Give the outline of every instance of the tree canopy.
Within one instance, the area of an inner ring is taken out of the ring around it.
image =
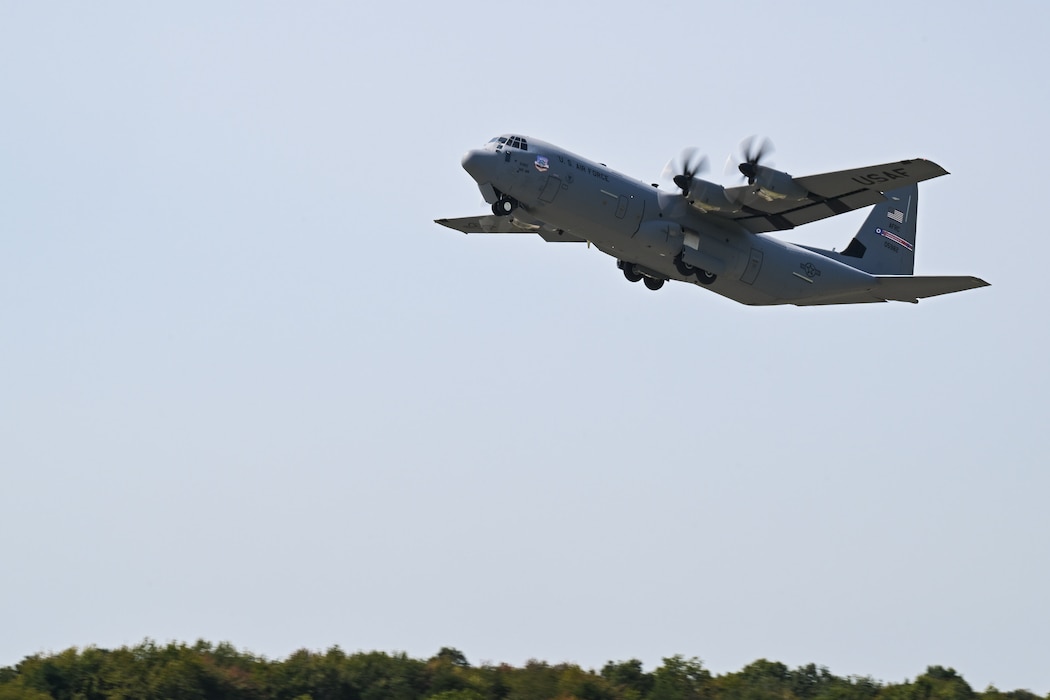
[[[813,663],[793,670],[781,663],[760,659],[737,672],[713,676],[697,658],[670,657],[649,673],[637,659],[607,662],[599,672],[568,663],[554,665],[531,659],[521,669],[505,664],[472,666],[461,651],[445,646],[428,660],[413,659],[402,653],[368,652],[346,653],[337,646],[322,652],[299,650],[283,660],[271,660],[238,650],[228,643],[158,644],[148,639],[138,645],[111,650],[92,647],[28,656],[13,667],[0,668],[0,700],[145,700],[154,698],[216,700],[769,700],[1044,700],[1027,690],[1001,691],[992,687],[976,693],[954,669],[931,665],[913,681],[886,684],[867,677],[839,677]]]

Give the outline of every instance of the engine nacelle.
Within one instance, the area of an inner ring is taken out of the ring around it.
[[[690,183],[687,199],[693,205],[705,211],[734,212],[742,209],[742,204],[729,199],[726,194],[724,186],[694,177]]]
[[[807,198],[809,194],[807,190],[797,184],[789,174],[763,166],[756,166],[756,177],[753,187],[759,188],[754,193],[770,202],[785,199],[792,201],[797,201]]]
[[[678,254],[682,249],[684,238],[684,233],[681,226],[667,221],[651,220],[642,222],[637,231],[632,237],[632,242],[647,251],[654,252],[661,256],[672,257]]]

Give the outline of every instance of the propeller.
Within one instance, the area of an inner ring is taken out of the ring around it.
[[[747,179],[749,185],[754,184],[757,176],[757,166],[770,164],[761,162],[773,153],[775,149],[771,140],[765,137],[759,140],[757,136],[750,136],[740,143],[740,152],[741,160],[736,163],[737,170]],[[726,167],[727,171],[734,158],[731,155]]]
[[[681,189],[684,196],[688,196],[691,182],[694,176],[707,170],[708,160],[706,156],[698,153],[699,149],[695,147],[688,147],[682,151],[678,158],[668,162],[663,171],[662,177],[666,179],[672,179],[675,185]]]

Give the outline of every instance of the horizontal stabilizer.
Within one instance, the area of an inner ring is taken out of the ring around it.
[[[875,276],[878,284],[870,293],[883,300],[917,303],[919,299],[988,286],[987,281],[971,276]]]
[[[497,216],[491,215],[435,220],[436,223],[467,234],[478,233],[501,234],[537,234],[547,242],[584,242],[586,241],[560,229],[557,229],[537,220],[516,214],[509,216]]]

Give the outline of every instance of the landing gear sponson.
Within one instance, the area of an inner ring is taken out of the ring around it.
[[[616,264],[623,272],[626,279],[632,283],[644,281],[646,287],[652,290],[659,290],[663,285],[666,279],[641,272],[636,265],[619,259]],[[684,276],[695,276],[701,284],[709,285],[717,279],[717,275],[687,264],[679,256],[674,259],[675,268]]]

